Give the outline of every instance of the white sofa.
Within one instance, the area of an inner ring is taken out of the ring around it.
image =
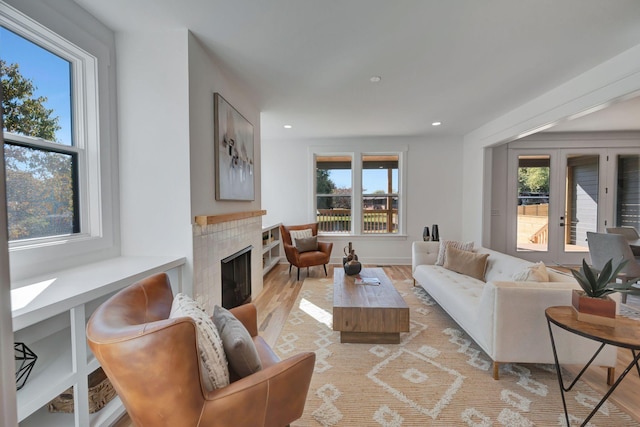
[[[412,252],[412,268],[414,281],[425,289],[429,294],[493,361],[493,377],[499,379],[499,364],[504,363],[555,363],[544,311],[548,306],[571,305],[571,291],[580,287],[572,276],[548,269],[549,282],[517,282],[512,279],[514,274],[523,270],[533,263],[485,248],[476,248],[473,252],[489,254],[485,276],[486,282],[448,270],[441,266],[435,265],[441,242],[414,242]],[[586,364],[598,347],[598,343],[553,327],[560,364]],[[617,355],[616,347],[606,346],[593,364],[609,367],[609,379],[613,378]]]

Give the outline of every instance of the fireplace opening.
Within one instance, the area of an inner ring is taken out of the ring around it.
[[[251,256],[252,246],[249,246],[221,260],[222,280],[222,304],[224,308],[229,309],[233,308],[251,301]]]

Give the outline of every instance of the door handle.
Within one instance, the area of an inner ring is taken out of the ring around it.
[[[562,227],[563,227],[566,225],[563,223],[558,224]]]

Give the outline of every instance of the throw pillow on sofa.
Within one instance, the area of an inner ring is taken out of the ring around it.
[[[262,370],[262,365],[256,347],[248,331],[245,327],[231,312],[224,308],[219,306],[214,306],[213,321],[219,331],[222,341],[227,359],[231,368],[242,378]]]
[[[512,275],[513,280],[518,281],[541,282],[549,282],[549,275],[545,265],[542,261],[541,261],[532,265],[528,266],[523,270]]]
[[[169,318],[191,317],[194,321],[196,325],[198,349],[199,349],[202,382],[209,391],[229,385],[230,380],[227,362],[222,341],[215,325],[212,320],[205,312],[196,301],[184,294],[179,293],[174,297]]]
[[[446,249],[446,254],[443,267],[449,270],[480,280],[484,281],[484,278],[486,270],[488,254],[480,254],[469,251],[461,250],[449,245]]]
[[[474,241],[466,242],[461,242],[449,240],[441,240],[440,244],[438,256],[435,264],[440,266],[444,266],[446,255],[446,251],[447,247],[451,246],[457,249],[467,251],[473,251],[474,245]]]

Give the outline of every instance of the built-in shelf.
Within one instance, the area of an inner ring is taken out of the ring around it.
[[[195,221],[198,225],[203,226],[231,221],[239,220],[258,216],[262,216],[266,215],[267,211],[265,210],[258,210],[256,211],[249,211],[215,215],[204,215],[195,217]]]
[[[186,260],[182,257],[125,257],[114,258],[72,269],[60,271],[12,284],[13,328],[15,341],[25,343],[38,357],[31,373],[22,389],[17,391],[18,419],[20,427],[45,426],[105,427],[113,424],[125,411],[120,399],[116,398],[95,414],[89,414],[88,401],[82,398],[75,415],[48,412],[48,403],[70,387],[74,387],[74,393],[88,393],[88,376],[100,366],[88,347],[85,332],[87,320],[98,306],[117,291],[141,279],[160,272],[168,272],[175,292],[182,289],[182,267]]]
[[[281,243],[280,230],[279,228],[281,224],[276,224],[262,228],[263,250],[262,249],[263,260],[263,275],[267,274],[272,268],[280,262],[281,258]]]

